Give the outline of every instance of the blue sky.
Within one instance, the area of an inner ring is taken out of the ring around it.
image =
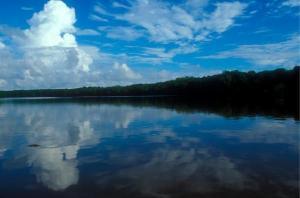
[[[0,2],[0,89],[62,88],[67,87],[125,85],[123,84],[144,83],[168,80],[183,76],[200,76],[209,75],[227,70],[266,70],[280,67],[291,68],[300,63],[299,48],[299,16],[300,1],[296,0],[250,1],[210,0],[177,0],[173,1],[155,0],[120,0],[116,1],[98,0],[14,0]]]

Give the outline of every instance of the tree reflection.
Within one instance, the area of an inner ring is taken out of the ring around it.
[[[20,101],[8,102],[1,106],[0,125],[0,162],[3,162],[5,170],[12,171],[19,168],[27,168],[36,179],[37,185],[41,184],[49,190],[68,193],[75,186],[79,187],[84,186],[85,190],[109,197],[113,197],[113,192],[117,193],[121,191],[126,195],[132,193],[141,197],[174,196],[183,192],[182,196],[213,194],[223,192],[252,192],[263,193],[265,186],[270,185],[263,182],[272,179],[272,188],[278,189],[275,193],[287,193],[279,186],[283,186],[291,192],[295,193],[297,178],[292,173],[297,172],[297,168],[290,162],[296,159],[298,144],[299,123],[292,119],[279,120],[263,117],[241,117],[237,120],[210,113],[204,112],[199,108],[194,111],[184,111],[178,110],[177,104],[167,103],[162,104],[139,102],[135,103],[131,102],[108,101],[102,102],[95,100],[89,102],[66,100],[44,101]],[[256,145],[263,145],[257,154],[254,149]],[[282,153],[276,156],[270,154],[278,150]],[[286,156],[286,160],[280,161],[279,156]],[[30,144],[39,146],[29,148]],[[91,183],[86,185],[86,179]],[[277,166],[278,159],[281,164]],[[270,169],[262,172],[264,168]],[[255,145],[249,149],[250,145]]]

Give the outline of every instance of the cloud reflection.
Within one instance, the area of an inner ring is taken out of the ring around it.
[[[258,174],[249,167],[241,167],[241,164],[246,164],[250,161],[225,150],[225,146],[240,145],[249,143],[297,145],[297,124],[290,120],[277,121],[264,118],[251,119],[247,118],[233,121],[227,120],[220,116],[204,114],[182,114],[163,109],[134,107],[123,105],[93,105],[59,104],[15,104],[2,106],[0,120],[1,129],[0,134],[0,160],[8,150],[15,152],[12,162],[19,163],[19,159],[23,159],[23,166],[30,167],[38,182],[46,187],[55,191],[62,191],[81,182],[79,177],[82,165],[93,167],[93,175],[88,176],[94,183],[94,188],[100,191],[108,187],[112,189],[127,189],[146,196],[162,197],[174,194],[179,190],[182,192],[203,194],[228,189],[237,191],[258,189],[258,182],[254,179]],[[279,179],[294,183],[294,179],[285,175]],[[92,153],[80,153],[86,149],[93,149]],[[38,145],[37,147],[27,147],[31,144]],[[235,140],[230,142],[230,138]]]
[[[32,166],[33,170],[36,175],[38,182],[42,183],[49,188],[53,190],[63,190],[72,185],[77,183],[79,176],[79,172],[77,168],[77,162],[75,156],[78,150],[78,146],[66,146],[68,147],[55,148],[35,149],[31,149],[28,154],[28,165]]]
[[[139,117],[143,113],[131,107],[124,106],[120,107],[101,106],[75,108],[68,106],[63,110],[59,107],[55,108],[51,106],[43,106],[43,111],[40,111],[40,106],[25,106],[17,108],[10,106],[5,106],[10,115],[1,120],[0,125],[5,127],[0,132],[0,156],[15,143],[10,144],[14,136],[19,129],[26,131],[21,135],[24,135],[22,151],[19,149],[20,155],[24,156],[24,149],[27,160],[26,164],[32,167],[34,173],[38,181],[53,190],[63,190],[78,182],[79,174],[77,157],[79,150],[83,147],[87,147],[98,144],[103,136],[110,137],[114,135],[110,127],[104,127],[107,125],[117,129],[126,129],[135,118]],[[26,147],[31,144],[40,146],[28,149]],[[95,131],[92,125],[96,125],[101,130]]]

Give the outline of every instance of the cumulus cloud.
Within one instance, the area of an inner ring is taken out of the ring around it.
[[[35,13],[29,21],[30,27],[12,36],[13,41],[16,43],[16,47],[11,49],[11,51],[16,51],[21,55],[15,56],[16,53],[7,51],[0,54],[2,58],[1,69],[3,71],[0,75],[0,79],[7,81],[10,81],[10,87],[6,88],[28,88],[59,87],[59,81],[66,77],[65,82],[70,74],[78,78],[73,80],[74,84],[84,73],[89,71],[89,67],[93,60],[85,51],[81,49],[76,40],[74,33],[76,30],[74,23],[76,22],[75,11],[73,8],[69,8],[63,1],[50,0],[44,7],[42,11]]]
[[[117,72],[122,74],[117,76],[124,76],[129,79],[137,79],[141,78],[141,76],[133,71],[131,68],[129,68],[127,64],[123,64],[115,63],[114,66],[114,72]]]
[[[0,56],[1,60],[0,67],[0,89],[20,89],[43,88],[56,88],[75,87],[87,85],[97,85],[102,80],[100,74],[98,77],[94,77],[101,73],[110,72],[110,70],[102,71],[95,66],[91,67],[94,63],[94,58],[76,40],[76,35],[98,35],[99,32],[89,29],[79,29],[75,27],[76,17],[74,8],[68,7],[62,0],[50,0],[44,6],[43,10],[33,14],[32,18],[28,22],[30,28],[23,30],[18,30],[10,28],[1,28],[1,31],[7,34],[14,44],[8,48],[2,43],[0,43]],[[127,66],[128,71],[119,74],[124,74],[123,78],[133,78],[133,71]],[[116,60],[109,62],[111,68],[114,68],[113,64]]]
[[[77,45],[75,37],[73,34],[75,31],[74,23],[76,22],[75,12],[74,8],[69,8],[64,2],[60,1],[51,0],[47,3],[46,3],[43,10],[39,12],[34,14],[32,18],[29,21],[30,28],[24,31],[25,36],[23,44],[24,43],[26,47],[51,47],[55,46],[70,47],[76,47]]]
[[[261,44],[259,45],[255,44],[251,45],[242,45],[234,49],[228,51],[224,51],[214,55],[203,57],[202,58],[224,59],[229,58],[239,58],[244,59],[253,63],[257,65],[266,66],[276,66],[280,65],[285,66],[292,67],[300,63],[299,55],[300,51],[299,52],[300,36],[293,36],[293,37],[285,41],[280,42],[276,43]]]
[[[44,62],[46,66],[53,66],[57,64],[60,67],[66,67],[71,66],[71,64],[76,66],[76,69],[84,71],[89,71],[89,65],[93,62],[90,56],[78,47],[74,33],[76,29],[74,25],[76,21],[75,11],[74,8],[69,8],[63,1],[58,1],[50,0],[44,7],[42,11],[35,13],[29,21],[30,28],[23,31],[25,36],[20,40],[25,48],[34,48],[34,49],[25,49],[25,56],[28,50],[29,52],[30,50],[31,56],[35,56],[31,53],[35,52],[35,48],[44,52],[37,57],[44,58],[43,62]],[[62,65],[60,62],[61,58],[68,58]],[[55,59],[59,54],[63,52],[64,56],[59,58],[60,59]]]

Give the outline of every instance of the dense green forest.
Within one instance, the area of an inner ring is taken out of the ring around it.
[[[271,71],[256,72],[252,71],[247,72],[233,71],[224,71],[223,73],[215,75],[203,77],[184,77],[173,80],[151,84],[139,84],[127,86],[99,87],[85,87],[73,89],[52,89],[28,90],[0,91],[0,97],[75,97],[98,96],[164,96],[168,95],[190,97],[194,97],[205,100],[244,100],[259,101],[263,100],[281,102],[292,102],[296,104],[299,98],[298,94],[299,86],[299,77],[300,67],[297,66],[290,70],[282,69],[278,69]]]

